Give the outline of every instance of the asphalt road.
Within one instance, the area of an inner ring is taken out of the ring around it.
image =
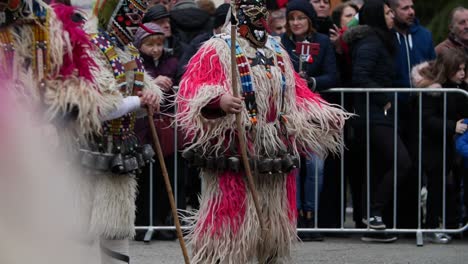
[[[468,263],[468,239],[460,240],[454,240],[451,244],[445,245],[441,245],[425,243],[423,247],[417,247],[415,243],[415,239],[400,239],[394,243],[388,244],[379,244],[362,242],[357,234],[347,238],[332,238],[326,237],[323,242],[305,242],[297,243],[292,252],[292,263],[303,263],[322,264],[326,263],[335,264],[362,264],[366,263],[379,264],[463,264]],[[132,241],[130,248],[132,258],[130,263],[135,264],[184,264],[180,247],[178,241],[153,241],[150,243]]]

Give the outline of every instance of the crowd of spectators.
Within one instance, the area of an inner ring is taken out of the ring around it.
[[[442,178],[446,177],[446,228],[457,228],[467,223],[468,189],[468,170],[462,158],[468,159],[466,151],[468,115],[466,109],[468,101],[465,96],[440,93],[400,93],[395,97],[395,93],[372,93],[367,97],[365,93],[346,94],[343,98],[326,90],[334,87],[377,88],[458,88],[467,91],[468,23],[468,8],[462,6],[454,8],[447,23],[450,32],[446,39],[435,47],[431,32],[419,24],[412,0],[357,0],[345,1],[333,8],[329,0],[292,0],[288,1],[267,1],[270,9],[268,32],[279,40],[287,51],[298,74],[307,81],[310,89],[320,94],[329,102],[343,105],[346,110],[358,114],[347,123],[344,131],[345,141],[344,160],[339,156],[320,157],[313,153],[304,153],[297,177],[298,227],[341,228],[342,203],[353,208],[353,220],[356,227],[383,230],[390,227],[413,228],[418,227],[418,197],[421,193],[418,183],[418,174],[422,175],[423,188],[428,194],[424,225],[428,228],[439,228],[442,223]],[[166,94],[173,95],[188,62],[203,43],[214,35],[220,33],[229,22],[229,3],[217,6],[210,0],[153,0],[135,36],[134,44],[140,51],[145,61],[145,67]],[[159,168],[154,168],[154,222],[148,222],[149,181],[147,176],[140,177],[140,193],[137,204],[137,225],[171,225],[170,209]],[[187,167],[177,152],[166,151],[166,159],[171,176],[177,170],[177,199],[179,209],[197,208],[197,197],[201,187],[196,169]],[[165,124],[173,126],[171,101],[157,118],[159,129]],[[393,234],[377,233],[363,236],[363,241],[392,242],[398,238]],[[426,236],[428,240],[437,243],[448,243],[452,240],[448,234],[437,233]],[[137,129],[144,142],[149,140],[146,123],[143,119]],[[323,240],[323,235],[316,233],[300,233],[302,240]],[[155,238],[166,239],[176,238],[171,232],[160,232]],[[393,210],[395,174],[397,180],[396,217]],[[344,182],[348,195],[341,196],[341,174],[344,170]],[[171,140],[164,140],[165,149],[175,148]],[[298,48],[305,44],[311,49],[307,54]],[[420,133],[422,138],[422,156],[418,154]],[[419,108],[421,112],[422,131],[419,131]],[[422,171],[417,167],[421,158]],[[366,174],[371,179],[368,187]],[[177,132],[169,136],[178,138]],[[366,196],[370,187],[370,197]]]

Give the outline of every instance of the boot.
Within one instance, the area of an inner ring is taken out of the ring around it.
[[[306,236],[301,240],[306,241],[323,241],[323,236],[321,233],[315,232],[309,232],[304,234],[306,234]],[[313,212],[309,211],[306,211],[304,222],[305,228],[315,228],[314,217]]]
[[[301,210],[299,210],[299,213],[297,221],[297,228],[305,228],[305,219],[304,212]],[[298,231],[298,238],[299,236],[300,240],[304,240],[304,235],[305,237],[306,233]]]

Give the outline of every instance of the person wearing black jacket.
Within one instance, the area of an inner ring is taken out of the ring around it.
[[[347,31],[343,37],[351,48],[352,66],[352,86],[360,88],[380,88],[392,87],[392,79],[394,75],[393,62],[394,43],[393,36],[390,30],[393,26],[393,13],[386,2],[382,0],[368,0],[359,13],[360,25]],[[369,118],[370,128],[370,144],[371,150],[370,161],[370,216],[363,216],[363,223],[374,229],[385,229],[386,225],[382,217],[385,209],[392,201],[394,170],[394,123],[394,110],[392,106],[394,99],[391,94],[383,93],[373,93],[368,102],[365,94],[358,94],[355,101],[355,105],[362,127],[365,127],[366,118]],[[403,183],[411,166],[411,162],[407,148],[397,134],[397,164],[398,186]],[[380,236],[364,236],[363,241],[390,242],[396,240],[396,237]],[[369,103],[369,112],[366,111],[366,102]],[[363,210],[365,215],[367,210]]]
[[[444,108],[444,93],[424,93],[422,100],[422,131],[423,135],[422,156],[423,167],[427,177],[427,188],[428,192],[427,205],[426,227],[432,229],[439,228],[442,212],[442,197],[444,169],[443,161],[445,140],[445,176],[447,180],[446,189],[453,188],[449,183],[449,172],[454,168],[455,160],[455,154],[454,137],[458,134],[462,134],[468,129],[463,119],[468,117],[466,109],[466,96],[456,93],[448,93],[446,97],[445,112]],[[412,72],[413,81],[417,87],[426,88],[460,88],[466,90],[466,67],[468,63],[466,55],[460,50],[454,49],[449,49],[438,54],[436,60],[428,63],[424,63],[415,67]],[[457,191],[448,191],[446,196],[447,216],[446,224],[448,228],[458,228],[458,220],[454,221],[448,217],[456,203]],[[432,233],[425,237],[431,242],[444,244],[450,242],[450,236],[442,233]],[[444,124],[444,112],[446,116]]]
[[[183,43],[183,47],[187,46],[195,37],[201,33],[206,32],[211,32],[213,25],[211,17],[206,11],[199,8],[196,4],[194,0],[180,0],[171,8],[170,13],[171,25],[173,30],[173,34],[177,36],[179,40]]]
[[[180,59],[177,74],[179,80],[185,72],[186,66],[191,58],[192,58],[204,42],[211,38],[214,34],[218,34],[222,32],[222,29],[226,21],[227,14],[230,8],[230,4],[224,3],[219,6],[216,10],[214,15],[213,24],[213,30],[209,32],[203,32],[198,35],[186,46]]]

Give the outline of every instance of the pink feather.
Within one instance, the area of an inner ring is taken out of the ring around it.
[[[289,220],[294,223],[297,217],[296,196],[296,176],[297,170],[294,170],[287,175],[286,183],[286,187],[288,203],[288,214]]]
[[[88,52],[91,48],[92,44],[87,33],[84,31],[83,26],[84,22],[76,22],[72,20],[73,14],[77,13],[77,9],[73,7],[62,4],[53,4],[53,8],[59,20],[62,22],[64,30],[68,33],[72,47],[72,55],[65,53],[63,59],[63,64],[60,70],[60,74],[65,77],[73,75],[76,71],[79,76],[84,78],[90,81],[94,81],[93,76],[90,69],[97,66],[94,60],[90,57]]]
[[[308,88],[307,84],[304,79],[303,79],[295,72],[294,71],[294,76],[296,84],[296,96],[297,102],[299,106],[305,101],[313,101],[319,105],[320,105],[323,100],[319,94],[315,93],[314,93]]]
[[[241,173],[226,172],[219,175],[218,179],[220,188],[219,197],[216,197],[217,202],[210,201],[207,216],[201,226],[203,232],[210,230],[212,236],[219,236],[225,232],[225,228],[229,226],[233,235],[235,235],[239,230],[244,220],[246,210],[245,206],[247,197],[246,194],[246,186]]]

